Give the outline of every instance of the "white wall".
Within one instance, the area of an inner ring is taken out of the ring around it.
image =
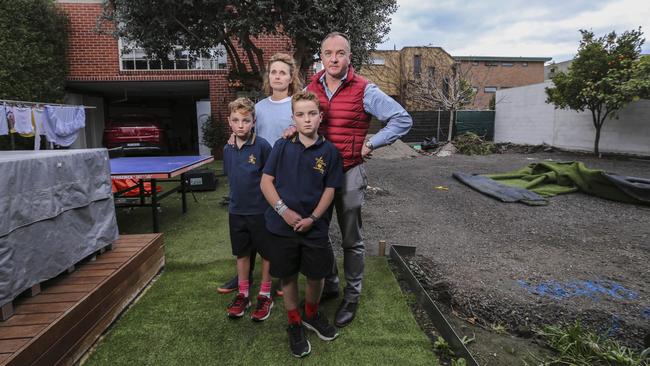
[[[568,150],[593,151],[595,136],[595,132],[590,111],[578,112],[570,110],[555,110],[554,106],[545,102],[546,98],[545,88],[553,85],[550,80],[543,83],[507,89],[498,90],[496,95],[495,132],[494,142],[509,142],[523,144],[545,144]],[[599,148],[601,152],[623,153],[650,156],[650,100],[642,100],[630,104],[618,113],[619,119],[607,119],[602,127]]]

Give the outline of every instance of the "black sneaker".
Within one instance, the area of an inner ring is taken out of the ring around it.
[[[338,335],[337,329],[332,325],[328,321],[324,314],[322,314],[319,310],[313,318],[304,318],[301,323],[308,329],[312,330],[317,334],[319,338],[326,341],[330,341],[335,339]]]
[[[299,324],[290,324],[287,329],[291,351],[294,357],[303,357],[309,354],[311,350],[311,346],[308,340],[306,339],[303,325]]]

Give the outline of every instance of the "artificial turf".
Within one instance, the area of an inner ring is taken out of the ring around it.
[[[188,194],[188,211],[184,216],[180,212],[180,195],[172,195],[162,201],[161,228],[164,234],[166,265],[161,275],[130,309],[120,317],[86,360],[85,365],[280,365],[294,362],[304,364],[333,365],[438,365],[430,341],[416,324],[404,295],[383,257],[368,257],[366,262],[364,288],[357,316],[351,325],[340,330],[340,337],[330,343],[322,341],[309,331],[308,337],[312,345],[312,353],[300,361],[290,355],[286,332],[286,316],[281,298],[277,298],[271,317],[263,323],[252,322],[247,316],[237,320],[227,319],[225,308],[234,296],[217,294],[216,287],[235,273],[235,263],[230,251],[227,221],[227,208],[218,204],[227,192],[226,178],[221,177],[218,190],[211,192],[196,192],[197,203]],[[149,209],[140,208],[129,211],[117,211],[120,234],[151,232],[151,218]],[[321,306],[329,319],[333,318],[338,301],[332,301]],[[259,277],[257,273],[256,282],[253,293],[257,291]]]

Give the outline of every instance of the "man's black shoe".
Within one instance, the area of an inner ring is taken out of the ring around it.
[[[326,341],[330,341],[335,339],[338,335],[337,329],[329,323],[328,319],[319,311],[311,318],[303,317],[302,323],[306,328],[315,332],[319,338]]]
[[[354,302],[350,302],[345,300],[343,300],[336,312],[335,321],[335,325],[340,328],[349,325],[355,317],[357,309],[358,303]]]
[[[309,354],[311,350],[311,346],[308,340],[306,339],[304,326],[301,324],[290,324],[287,329],[289,340],[290,347],[292,354],[296,357],[303,357]]]

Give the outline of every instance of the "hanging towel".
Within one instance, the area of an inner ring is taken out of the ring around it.
[[[7,122],[6,109],[5,105],[0,105],[0,135],[7,135],[9,132],[8,126]]]
[[[45,106],[46,118],[44,121],[44,129],[48,140],[61,146],[69,146],[77,139],[77,133],[80,129],[85,127],[85,110],[81,107],[73,107]]]
[[[33,134],[34,131],[32,123],[31,112],[31,108],[27,107],[13,107],[13,112],[15,121],[14,130],[18,133],[22,135],[28,135]]]

